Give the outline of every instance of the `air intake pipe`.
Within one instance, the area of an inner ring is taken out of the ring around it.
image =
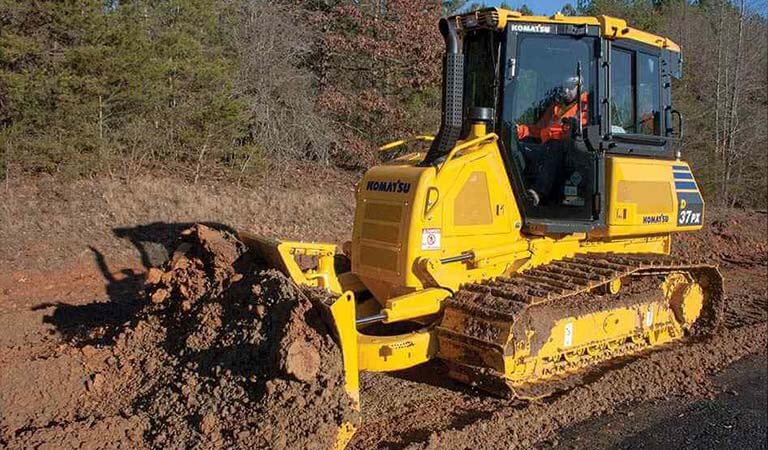
[[[446,48],[443,63],[442,115],[440,128],[437,137],[432,143],[422,165],[431,165],[444,156],[454,147],[461,134],[462,129],[463,107],[462,109],[463,95],[464,61],[454,22],[444,18],[439,21],[439,28],[444,39]]]

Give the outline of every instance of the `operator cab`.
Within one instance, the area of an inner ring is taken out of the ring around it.
[[[599,21],[611,18],[551,17],[526,17],[508,13],[506,26],[501,27],[491,19],[499,10],[492,9],[474,12],[475,21],[462,16],[460,32],[464,61],[463,111],[464,116],[462,136],[466,136],[475,111],[491,109],[493,119],[488,128],[501,136],[501,146],[509,177],[524,218],[524,230],[533,234],[587,232],[604,224],[605,195],[604,180],[605,158],[608,153],[656,158],[675,159],[670,138],[676,136],[672,124],[670,76],[680,77],[680,53],[630,39],[606,39]]]

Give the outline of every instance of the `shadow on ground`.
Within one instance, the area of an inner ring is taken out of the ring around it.
[[[110,344],[126,322],[133,319],[147,302],[143,292],[146,271],[127,268],[115,271],[108,266],[104,255],[97,248],[89,247],[93,255],[94,261],[104,279],[107,300],[78,305],[59,302],[46,302],[32,307],[34,311],[55,307],[52,314],[44,316],[43,321],[52,324],[64,339],[78,346]],[[196,224],[191,222],[179,223],[154,222],[149,224],[127,227],[113,228],[113,234],[117,238],[130,240],[139,253],[141,264],[145,270],[162,265],[169,257],[175,249],[181,232]],[[230,228],[220,223],[202,222],[209,227],[222,230],[234,231]]]
[[[492,397],[488,393],[465,384],[460,383],[449,376],[449,368],[440,360],[434,359],[421,365],[389,373],[389,375],[403,380],[415,382],[421,384],[426,384],[457,392],[468,393],[481,397]]]
[[[176,248],[180,234],[184,231],[199,223],[214,229],[227,231],[235,233],[234,229],[224,224],[212,222],[186,222],[182,223],[154,222],[149,224],[130,227],[119,227],[112,230],[115,237],[129,240],[139,252],[142,266],[148,269],[159,266],[165,262]]]

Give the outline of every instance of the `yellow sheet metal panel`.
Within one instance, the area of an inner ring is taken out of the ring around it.
[[[396,251],[386,248],[364,245],[360,247],[359,261],[361,265],[385,270],[396,273],[398,270],[398,255]]]
[[[383,224],[372,222],[368,222],[362,231],[362,238],[369,240],[384,242],[384,243],[397,244],[399,240],[399,223],[391,224]]]
[[[646,158],[614,156],[606,158],[606,227],[591,234],[593,236],[611,237],[626,236],[638,236],[698,230],[702,227],[704,203],[690,168],[685,162]]]
[[[357,200],[351,246],[352,269],[378,300],[401,294],[411,288],[421,286],[409,274],[407,255],[404,249],[409,238],[407,231],[414,216],[414,205],[423,205],[425,193],[418,186],[427,171],[434,169],[417,167],[415,161],[403,161],[396,164],[376,166],[365,173],[357,187],[356,196]]]
[[[491,210],[488,185],[486,174],[480,171],[473,171],[465,182],[454,201],[454,225],[460,226],[475,225],[487,225],[492,224],[493,218],[491,214]]]
[[[439,280],[432,280],[417,262],[431,259],[437,260],[458,255],[469,249],[488,248],[512,244],[520,239],[521,217],[497,146],[491,138],[465,148],[437,167],[417,167],[415,162],[408,161],[371,168],[364,176],[358,187],[356,216],[352,244],[353,270],[380,301],[418,289],[434,285],[456,289],[460,284],[501,274],[510,262],[503,260],[481,267],[470,267],[461,263],[452,264],[439,271]],[[397,242],[391,241],[395,231],[381,228],[385,224],[393,224],[399,219],[399,235]]]
[[[399,224],[402,217],[402,204],[390,204],[378,202],[369,202],[364,204],[364,216],[366,220],[372,220]]]
[[[578,253],[646,253],[669,254],[671,247],[671,234],[660,234],[658,235],[649,235],[638,237],[626,236],[628,237],[614,237],[609,240],[597,239],[590,239],[580,242]]]
[[[421,216],[420,221],[412,223],[409,252],[417,258],[437,260],[454,257],[470,250],[510,245],[520,240],[520,229],[522,221],[497,144],[492,140],[487,140],[474,147],[468,148],[457,154],[441,167],[436,176],[431,179],[431,187],[438,191],[438,201],[428,214]],[[489,278],[501,274],[511,262],[507,259],[495,261],[482,267],[471,264],[459,262],[440,264],[432,274],[437,285],[456,290],[462,284],[470,281]],[[485,178],[487,190],[473,193],[477,197],[468,200],[482,205],[484,213],[472,221],[455,221],[456,216],[462,214],[455,209],[463,206],[463,185]],[[431,245],[421,237],[430,235],[432,229],[439,233],[439,245]]]
[[[642,181],[619,180],[617,187],[617,201],[620,203],[634,203],[636,199],[642,198],[644,200],[638,204],[636,212],[640,214],[652,214],[668,210],[674,203],[672,196],[672,190],[668,181]]]

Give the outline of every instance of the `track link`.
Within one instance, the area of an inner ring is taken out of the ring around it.
[[[449,363],[454,377],[498,394],[522,397],[540,397],[556,389],[573,373],[680,338],[684,334],[707,335],[718,329],[723,315],[723,279],[716,266],[658,254],[581,254],[515,274],[464,286],[453,298],[446,300],[443,318],[436,330],[440,357]],[[670,307],[670,299],[679,286],[669,282],[672,273],[685,280],[682,287],[700,286],[704,299],[700,314],[693,324],[682,323],[679,314]],[[622,280],[626,287],[617,295],[607,295],[607,287],[616,280]],[[573,333],[590,336],[591,340],[570,340]]]

